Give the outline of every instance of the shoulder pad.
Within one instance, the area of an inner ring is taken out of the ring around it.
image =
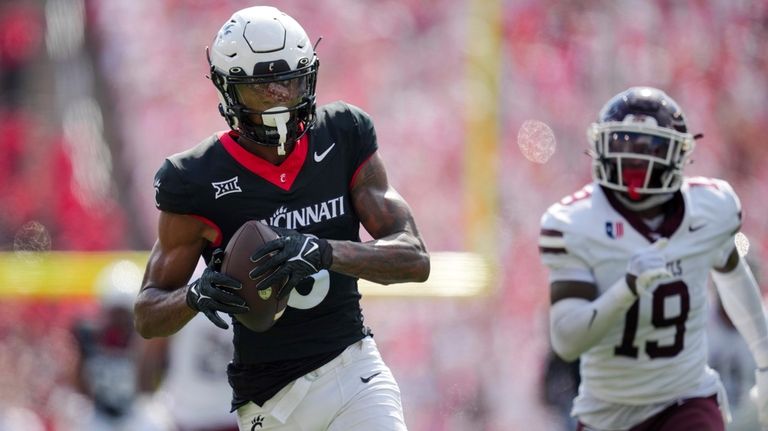
[[[730,234],[735,234],[740,229],[742,212],[740,200],[730,184],[726,180],[704,177],[694,177],[686,179],[682,189],[684,193],[688,195],[688,200],[692,212],[698,217],[704,218],[715,225],[729,231]]]
[[[576,226],[580,224],[585,217],[589,218],[589,210],[592,204],[591,200],[593,188],[590,184],[576,192],[563,198],[559,202],[551,205],[541,218],[540,247],[540,252],[565,253],[565,241],[566,237],[578,236],[579,232]]]

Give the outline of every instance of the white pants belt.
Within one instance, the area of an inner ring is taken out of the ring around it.
[[[295,380],[290,388],[273,407],[270,412],[271,416],[280,422],[284,424],[293,411],[305,397],[312,383],[320,377],[338,366],[348,364],[353,358],[356,352],[361,351],[363,341],[361,340],[349,346],[339,355],[327,363],[311,372]]]

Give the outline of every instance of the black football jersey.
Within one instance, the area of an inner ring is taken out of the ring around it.
[[[259,220],[269,225],[292,229],[326,239],[359,241],[359,219],[352,206],[349,189],[358,170],[377,150],[376,134],[369,116],[357,107],[339,101],[317,108],[317,122],[298,143],[282,164],[275,166],[247,151],[237,143],[232,132],[220,132],[187,151],[168,157],[155,176],[156,206],[163,211],[191,215],[214,227],[219,233],[217,240],[206,248],[203,254],[207,262],[214,248],[224,248],[235,231],[247,220]],[[258,333],[249,330],[233,318],[235,354],[233,363],[238,366],[279,363],[322,365],[317,363],[333,357],[335,353],[366,336],[368,332],[363,323],[356,278],[324,270],[302,281],[291,294],[286,311],[269,331]],[[230,373],[230,380],[239,378]]]

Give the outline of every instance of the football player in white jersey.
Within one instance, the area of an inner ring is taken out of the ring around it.
[[[581,383],[572,413],[579,421],[578,430],[621,430],[644,431],[723,430],[728,413],[719,376],[707,364],[706,318],[708,276],[712,277],[728,315],[747,342],[756,361],[757,401],[763,428],[768,427],[768,328],[757,284],[749,268],[734,248],[734,236],[742,226],[740,201],[728,183],[718,179],[684,177],[682,172],[693,150],[696,137],[688,131],[682,111],[676,102],[659,89],[635,86],[613,97],[602,109],[596,122],[589,129],[594,182],[550,207],[542,217],[539,248],[543,263],[548,267],[551,288],[550,335],[553,349],[565,360],[580,358]]]
[[[171,337],[162,337],[146,340],[140,351],[139,373],[141,386],[148,391],[154,391],[153,401],[158,408],[167,412],[173,419],[178,431],[238,431],[236,414],[229,412],[232,390],[227,380],[226,367],[233,355],[232,332],[221,329],[211,324],[203,314],[197,314],[184,327]],[[206,266],[202,258],[192,275],[193,279],[201,276]]]

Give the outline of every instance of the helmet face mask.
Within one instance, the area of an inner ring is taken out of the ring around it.
[[[311,128],[315,118],[315,88],[319,62],[306,33],[300,25],[292,18],[273,7],[257,6],[238,11],[220,29],[208,54],[212,80],[219,96],[219,110],[233,130],[259,144],[278,148],[279,154],[285,143],[296,141]]]
[[[233,84],[234,90],[243,107],[239,110],[246,115],[257,116],[253,119],[256,124],[261,124],[260,115],[266,111],[278,107],[285,107],[290,112],[298,109],[307,104],[307,80],[305,76],[295,78],[261,83],[237,84]]]
[[[694,137],[687,131],[682,113],[676,103],[660,90],[646,87],[635,87],[621,93],[609,101],[602,110],[598,122],[591,125],[588,132],[593,160],[593,178],[604,187],[624,193],[633,201],[639,201],[651,195],[670,194],[678,190],[682,183],[684,166],[689,163],[689,159],[694,146]]]

